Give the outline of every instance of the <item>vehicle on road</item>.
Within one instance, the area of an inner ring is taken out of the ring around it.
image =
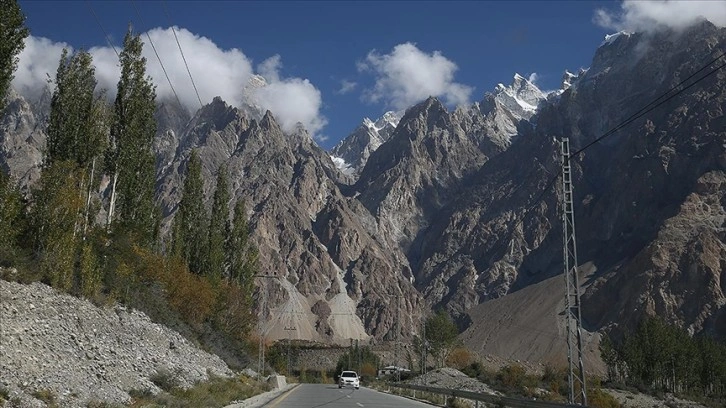
[[[347,386],[352,386],[356,389],[359,389],[360,385],[360,379],[358,375],[355,371],[343,371],[339,377],[338,384],[339,388]]]

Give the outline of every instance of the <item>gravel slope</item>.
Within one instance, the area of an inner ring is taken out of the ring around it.
[[[41,283],[26,285],[0,280],[0,388],[4,390],[23,407],[41,407],[46,405],[32,395],[41,392],[53,395],[61,407],[85,406],[90,402],[125,403],[130,401],[129,390],[148,390],[154,393],[160,391],[149,379],[157,373],[165,373],[179,385],[183,387],[208,378],[209,374],[228,376],[233,373],[220,358],[198,349],[178,333],[151,321],[145,314],[119,306],[100,309],[88,301],[60,293]]]

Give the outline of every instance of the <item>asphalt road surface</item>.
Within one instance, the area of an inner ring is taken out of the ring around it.
[[[282,395],[269,403],[264,407],[277,408],[425,408],[431,408],[431,405],[384,393],[362,387],[357,390],[353,388],[345,388],[339,389],[337,385],[325,384],[302,384],[289,392]]]

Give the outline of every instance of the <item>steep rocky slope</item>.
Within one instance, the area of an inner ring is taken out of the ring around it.
[[[42,407],[46,405],[32,395],[39,393],[52,394],[61,407],[87,406],[92,403],[122,404],[130,402],[130,390],[157,392],[161,391],[151,380],[154,375],[165,373],[181,387],[188,387],[196,382],[208,379],[209,375],[230,376],[232,372],[220,358],[198,349],[178,333],[154,323],[143,313],[118,306],[106,309],[99,308],[87,301],[57,292],[48,286],[38,283],[27,285],[0,280],[0,381],[0,385],[11,399],[18,399],[23,407]]]

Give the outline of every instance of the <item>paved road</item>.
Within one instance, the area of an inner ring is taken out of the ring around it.
[[[350,388],[338,389],[337,385],[323,384],[302,384],[289,392],[282,395],[265,406],[271,408],[425,408],[432,408],[430,405],[393,395],[382,393],[363,387],[357,390]]]

